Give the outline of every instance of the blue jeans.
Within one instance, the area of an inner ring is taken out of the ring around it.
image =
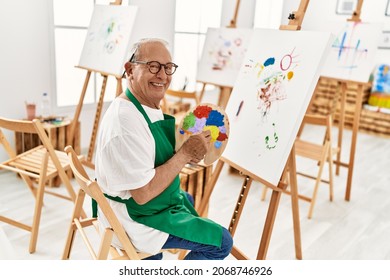
[[[231,235],[226,228],[222,227],[222,241],[220,247],[193,242],[170,234],[166,242],[161,249],[181,249],[190,250],[190,252],[186,255],[185,260],[222,260],[226,258],[230,253],[233,245],[233,240]],[[161,260],[163,256],[162,253],[160,253],[144,259],[145,260]],[[193,203],[193,198],[188,193],[187,195],[191,203]]]
[[[222,236],[222,240],[221,247],[213,246],[190,241],[170,234],[166,242],[161,249],[181,249],[190,250],[190,252],[186,255],[185,260],[223,260],[229,255],[233,245],[233,241],[231,236],[227,229],[223,228]],[[144,259],[145,260],[161,260],[164,254],[160,253]]]

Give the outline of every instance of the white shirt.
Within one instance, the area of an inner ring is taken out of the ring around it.
[[[155,175],[154,163],[155,157],[155,142],[147,123],[143,116],[138,110],[133,103],[122,98],[116,98],[110,105],[104,115],[100,125],[97,140],[95,163],[95,170],[98,184],[101,186],[103,192],[112,196],[118,196],[124,199],[131,198],[130,190],[136,189],[141,187],[148,183]],[[168,238],[168,234],[133,221],[128,215],[125,204],[108,200],[113,209],[133,243],[137,250],[152,254],[157,254]],[[152,122],[163,120],[163,112],[159,109],[153,109],[146,106],[142,106]],[[98,213],[98,217],[102,226],[109,226],[102,213]]]

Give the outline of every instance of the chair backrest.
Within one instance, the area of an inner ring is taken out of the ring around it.
[[[111,207],[96,181],[90,179],[82,164],[78,158],[74,150],[71,146],[65,147],[65,151],[68,155],[70,162],[70,166],[72,170],[76,180],[80,187],[81,192],[82,191],[96,201],[107,220],[110,224],[112,231],[114,232],[122,246],[122,248],[130,259],[140,259],[138,254],[125,231]]]
[[[200,99],[198,96],[196,91],[190,91],[178,90],[168,89],[165,94],[165,96],[162,103],[163,111],[165,112],[169,112],[169,106],[168,97],[172,97],[180,99],[179,100],[179,102],[183,102],[185,98],[186,99],[191,99],[195,102],[195,106],[199,104],[200,103]]]
[[[11,119],[0,117],[0,132],[1,138],[0,140],[3,144],[7,152],[11,157],[15,156],[15,151],[11,147],[10,143],[7,140],[4,133],[1,130],[1,128],[15,132],[27,133],[34,134],[38,134],[40,140],[45,147],[48,151],[51,157],[57,158],[53,156],[55,152],[53,147],[41,123],[37,118],[31,121],[25,120],[19,120]]]
[[[5,136],[1,129],[2,128],[9,131],[34,134],[38,135],[39,139],[46,150],[50,159],[53,163],[57,170],[58,174],[67,188],[72,200],[74,201],[76,196],[70,183],[67,179],[67,175],[59,158],[59,155],[64,152],[55,150],[39,119],[35,119],[31,121],[25,120],[18,120],[0,117],[0,144],[2,144],[10,158],[14,158],[17,156],[15,148],[14,150],[10,143]]]
[[[15,151],[11,146],[5,134],[2,129],[11,131],[16,132],[29,133],[33,134],[37,134],[37,130],[32,121],[26,121],[9,119],[1,117],[0,118],[0,142],[4,147],[9,157],[13,157],[17,156]]]
[[[330,114],[328,115],[305,114],[302,124],[298,133],[298,138],[301,136],[304,125],[308,124],[311,125],[320,126],[325,127],[325,130],[324,141],[331,141],[332,137],[332,117]]]
[[[199,102],[199,98],[197,95],[196,91],[190,91],[192,92],[187,91],[179,90],[168,89],[166,92],[167,95],[179,98],[194,99],[198,105]]]

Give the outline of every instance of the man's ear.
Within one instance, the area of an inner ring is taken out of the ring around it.
[[[126,62],[124,66],[125,70],[127,76],[129,77],[132,72],[132,68],[133,64],[130,62]]]

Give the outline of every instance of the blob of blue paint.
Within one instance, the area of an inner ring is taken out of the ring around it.
[[[180,129],[179,133],[182,134],[184,134],[184,130],[182,129]]]
[[[214,145],[217,149],[221,147],[222,143],[223,142],[217,141],[214,143]]]
[[[273,65],[275,62],[275,58],[273,57],[268,58],[264,63],[265,68],[266,67],[270,65]]]
[[[215,125],[215,126],[219,127],[224,125],[223,118],[224,120],[224,115],[217,111],[216,110],[212,110],[209,114],[208,119],[207,117],[206,125],[209,126]]]

